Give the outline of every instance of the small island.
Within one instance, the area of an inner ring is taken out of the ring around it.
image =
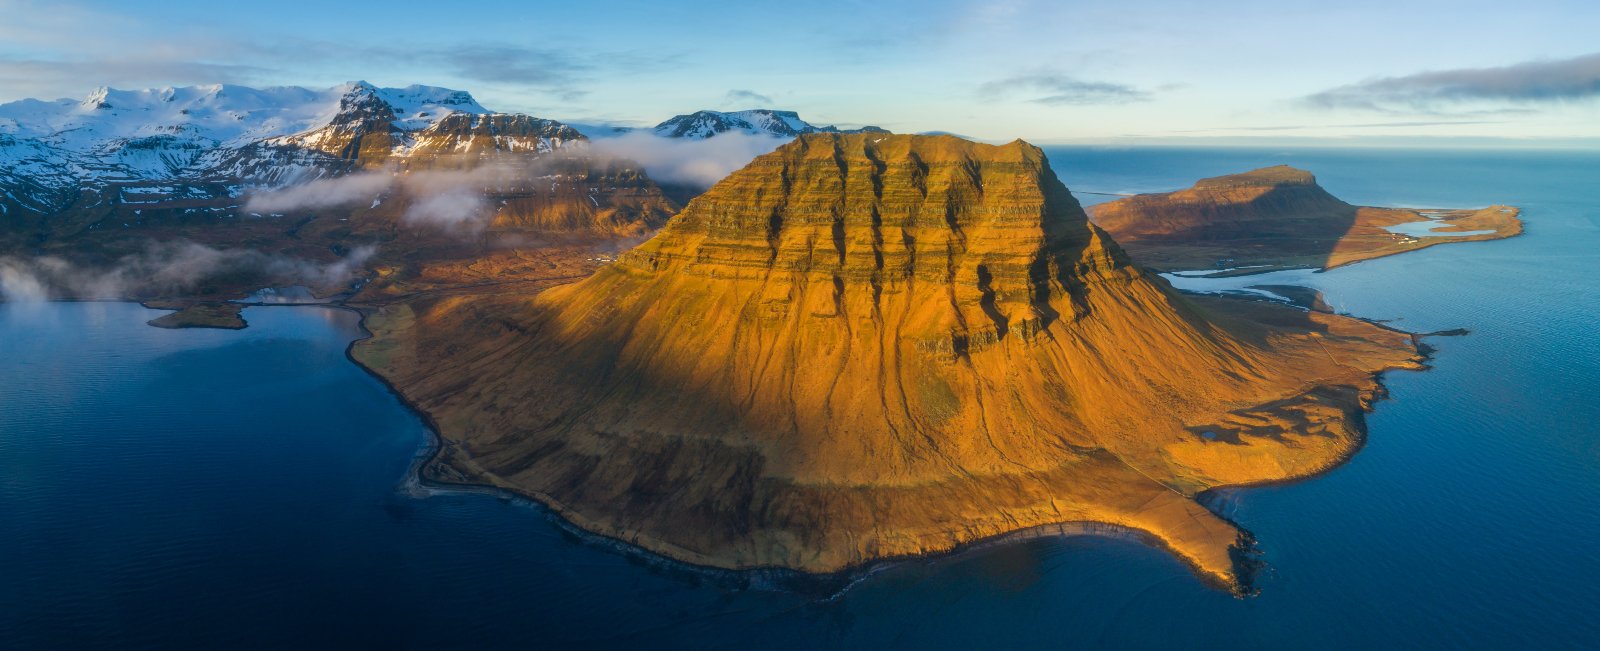
[[[1190,188],[1168,193],[1138,195],[1090,207],[1090,218],[1111,234],[1139,263],[1165,272],[1216,268],[1252,273],[1288,268],[1328,269],[1441,244],[1501,239],[1522,233],[1518,208],[1497,205],[1479,209],[1417,209],[1354,206],[1336,198],[1318,185],[1311,173],[1283,165],[1201,180]]]
[[[157,309],[174,309],[178,311],[147,321],[149,325],[161,328],[174,329],[194,328],[243,329],[249,325],[240,315],[244,305],[237,303],[225,302],[148,301],[143,304],[147,307]]]

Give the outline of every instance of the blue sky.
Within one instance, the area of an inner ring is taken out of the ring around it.
[[[26,97],[77,97],[100,85],[127,88],[208,83],[321,86],[362,78],[380,85],[430,84],[469,90],[486,106],[573,121],[650,124],[698,109],[789,108],[813,123],[876,124],[903,132],[942,130],[993,140],[1020,137],[1039,142],[1290,141],[1308,137],[1378,142],[1491,142],[1503,139],[1554,145],[1600,142],[1600,4],[1588,1],[1252,1],[1123,0],[1118,2],[940,2],[843,1],[804,3],[737,2],[334,2],[273,1],[54,2],[0,0],[0,102]]]

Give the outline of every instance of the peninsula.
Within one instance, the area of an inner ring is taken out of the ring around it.
[[[693,201],[652,238],[579,282],[527,293],[425,294],[372,307],[366,322],[374,337],[354,345],[351,356],[387,380],[435,423],[442,445],[423,473],[432,480],[492,485],[534,498],[586,529],[698,565],[832,572],[883,559],[931,554],[1034,527],[1076,522],[1106,523],[1149,533],[1204,576],[1235,591],[1247,590],[1248,574],[1237,561],[1250,536],[1192,499],[1207,488],[1300,478],[1339,464],[1364,441],[1362,413],[1382,392],[1377,373],[1423,362],[1412,336],[1353,318],[1256,302],[1185,296],[1137,266],[1111,237],[1092,224],[1037,147],[1018,141],[996,147],[945,136],[807,134],[754,161]]]
[[[1330,268],[1446,243],[1503,239],[1523,232],[1517,208],[1498,205],[1476,210],[1436,210],[1355,206],[1340,200],[1319,186],[1310,172],[1283,165],[1201,180],[1190,188],[1168,193],[1138,195],[1090,207],[1090,214],[1096,224],[1111,234],[1140,264],[1165,271],[1248,267],[1254,272],[1283,268]]]

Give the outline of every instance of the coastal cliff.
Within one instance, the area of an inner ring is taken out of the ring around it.
[[[827,573],[881,559],[945,552],[976,541],[1043,525],[1095,521],[1148,532],[1204,576],[1239,591],[1247,580],[1236,560],[1249,535],[1191,499],[1206,488],[1299,478],[1332,467],[1358,448],[1364,436],[1360,414],[1382,391],[1374,376],[1387,368],[1418,368],[1422,360],[1411,336],[1358,320],[1262,303],[1185,297],[1134,265],[1116,242],[1092,224],[1037,148],[1020,141],[992,147],[949,136],[804,135],[726,178],[676,215],[658,235],[579,282],[525,295],[434,296],[377,307],[366,321],[374,336],[351,351],[434,421],[443,444],[427,472],[432,479],[495,485],[541,500],[578,525],[688,562],[726,568],[780,567]]]

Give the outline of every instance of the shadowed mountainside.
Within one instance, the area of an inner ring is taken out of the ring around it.
[[[1374,374],[1386,368],[1417,368],[1421,359],[1410,336],[1353,319],[1259,303],[1183,297],[1137,267],[1084,213],[1037,148],[1020,141],[992,147],[949,136],[806,135],[752,162],[694,201],[656,236],[580,282],[525,297],[431,297],[378,308],[367,321],[375,336],[353,347],[353,357],[386,378],[436,423],[444,445],[426,472],[433,479],[493,484],[542,500],[582,527],[691,562],[727,568],[782,567],[825,573],[880,559],[931,553],[1031,527],[1081,520],[1148,531],[1208,578],[1241,591],[1247,579],[1235,563],[1248,535],[1190,499],[1208,487],[1304,477],[1340,462],[1362,441],[1361,411],[1381,391]]]

